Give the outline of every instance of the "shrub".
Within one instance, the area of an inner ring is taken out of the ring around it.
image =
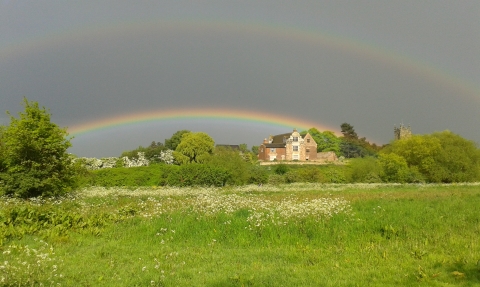
[[[251,184],[262,184],[266,183],[269,179],[269,175],[267,170],[261,166],[255,165],[254,166],[250,166],[248,183]]]
[[[274,185],[282,184],[286,182],[286,180],[284,176],[283,175],[275,174],[271,174],[268,178],[268,183]]]
[[[349,168],[350,166],[350,182],[363,182],[368,183],[377,182],[381,182],[380,176],[382,169],[378,163],[377,159],[373,157],[366,157],[362,158],[358,158],[352,159],[351,158]]]
[[[212,186],[219,187],[224,186],[227,182],[231,175],[227,170],[223,168],[205,164],[199,164],[193,163],[191,164],[186,164],[181,166],[177,169],[170,169],[168,174],[165,179],[166,180],[161,182],[165,185],[178,186],[182,187],[187,186]]]
[[[56,196],[66,193],[74,187],[76,182],[75,168],[67,149],[71,146],[66,129],[62,129],[50,121],[50,115],[45,108],[39,108],[38,103],[24,99],[25,112],[19,112],[19,119],[10,115],[11,121],[9,126],[1,129],[0,142],[0,156],[1,160],[0,167],[0,193],[24,198],[42,196]]]
[[[274,170],[275,174],[280,175],[282,175],[286,173],[289,169],[287,165],[285,164],[280,164],[276,165],[276,166]]]

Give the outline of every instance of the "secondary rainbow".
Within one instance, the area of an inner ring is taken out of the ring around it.
[[[315,122],[289,116],[263,112],[246,110],[222,109],[171,109],[169,110],[161,110],[130,114],[106,118],[76,125],[68,128],[68,132],[73,136],[78,136],[92,132],[105,130],[117,127],[121,127],[151,122],[173,120],[190,120],[201,119],[238,122],[251,124],[254,127],[261,124],[277,127],[285,128],[285,133],[296,127],[300,131],[314,127],[321,131],[326,130],[334,131],[335,129]]]
[[[50,33],[17,40],[0,48],[0,61],[13,60],[24,55],[49,49],[55,47],[70,47],[96,41],[110,37],[128,37],[144,33],[177,33],[185,31],[243,33],[249,35],[261,36],[267,38],[277,38],[282,40],[302,42],[307,44],[320,46],[329,49],[333,49],[388,65],[433,82],[436,85],[452,90],[452,95],[458,96],[459,92],[463,95],[478,101],[480,97],[480,88],[473,83],[457,77],[446,71],[434,67],[420,60],[405,56],[372,44],[365,43],[358,40],[333,35],[320,30],[301,27],[292,27],[260,22],[251,22],[215,19],[156,19],[138,21],[120,22],[101,25],[84,26],[76,29],[64,29]]]

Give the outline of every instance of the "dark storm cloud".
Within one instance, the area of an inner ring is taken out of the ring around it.
[[[480,39],[479,4],[473,1],[460,4],[445,2],[420,2],[298,1],[276,5],[270,1],[243,2],[239,4],[227,4],[222,1],[176,2],[138,2],[134,4],[100,1],[69,4],[58,1],[57,5],[26,1],[24,10],[10,6],[1,13],[0,57],[3,46],[37,35],[54,35],[59,31],[81,31],[83,26],[92,34],[78,33],[79,38],[71,37],[72,43],[59,41],[45,49],[32,51],[15,58],[0,58],[0,90],[2,110],[19,111],[22,96],[39,102],[50,109],[56,122],[63,126],[73,126],[95,119],[150,110],[186,107],[254,109],[302,118],[328,126],[338,126],[345,121],[354,124],[358,134],[380,143],[386,143],[393,137],[393,125],[401,123],[410,124],[415,133],[427,133],[447,129],[480,142],[480,136],[476,127],[480,114],[480,90],[466,92],[459,88],[460,79],[478,83],[480,72]],[[266,126],[253,132],[241,124],[188,123],[182,122],[132,129],[127,128],[75,138],[72,151],[81,155],[106,156],[170,137],[174,131],[185,128],[208,131],[219,143],[231,140],[256,144],[271,133]],[[350,39],[350,49],[333,49],[326,42],[256,33],[254,29],[195,29],[195,22],[204,19],[220,26],[224,23],[267,25],[281,30],[286,27],[320,32]],[[141,28],[120,32],[106,27],[124,23],[155,22],[164,19],[191,19],[191,28]],[[361,47],[365,43],[384,52],[383,58],[352,52],[356,42]],[[396,63],[402,54],[408,62],[407,69]],[[419,73],[414,66],[434,68]]]

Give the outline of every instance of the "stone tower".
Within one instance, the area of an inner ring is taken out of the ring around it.
[[[402,123],[398,129],[395,125],[394,130],[394,139],[397,140],[410,138],[412,134],[411,132],[411,128],[410,126],[406,127]]]

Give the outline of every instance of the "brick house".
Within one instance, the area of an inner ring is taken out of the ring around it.
[[[317,159],[317,144],[310,134],[308,132],[303,138],[295,128],[292,133],[288,133],[272,136],[265,140],[259,147],[258,160],[271,161],[275,160],[279,161],[284,160],[290,161],[293,160],[306,161],[310,160],[313,161]]]

